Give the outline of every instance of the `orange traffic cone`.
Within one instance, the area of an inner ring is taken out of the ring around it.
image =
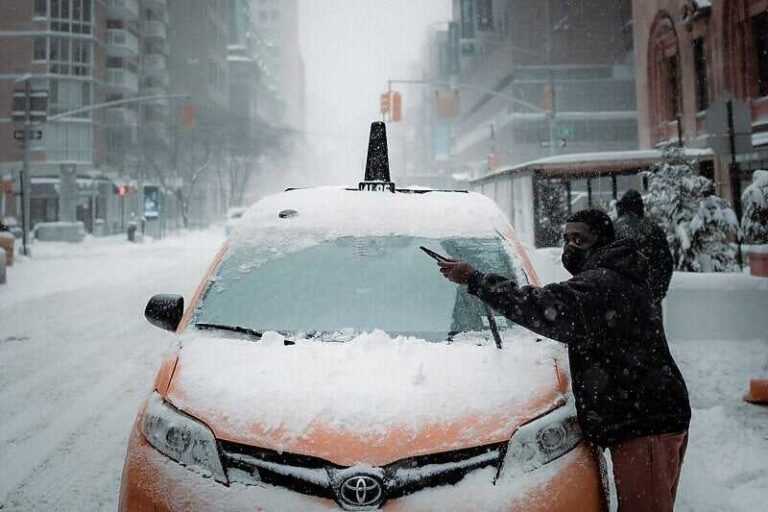
[[[745,401],[756,404],[768,405],[768,379],[751,379],[749,391],[744,397]]]

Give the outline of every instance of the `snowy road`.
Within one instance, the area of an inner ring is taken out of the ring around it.
[[[137,409],[148,390],[171,336],[149,326],[141,313],[148,297],[161,291],[189,295],[222,241],[219,229],[140,245],[129,245],[120,238],[90,240],[80,245],[36,244],[34,259],[20,262],[9,271],[9,285],[0,288],[0,511],[115,511],[126,439]],[[671,346],[689,384],[694,412],[690,443],[680,489],[678,509],[686,512],[761,511],[768,498],[768,410],[741,402],[749,376],[768,375],[768,339],[749,341],[674,341]]]
[[[139,405],[148,391],[171,336],[151,327],[143,318],[143,308],[150,295],[160,292],[178,292],[188,297],[221,243],[220,229],[141,245],[128,245],[122,238],[88,241],[82,245],[36,244],[34,260],[21,262],[9,271],[9,285],[0,289],[0,509],[19,511],[67,511],[114,510],[127,437]]]

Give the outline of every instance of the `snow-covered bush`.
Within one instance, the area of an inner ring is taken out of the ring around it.
[[[568,215],[568,199],[566,185],[559,179],[542,179],[537,181],[538,206],[536,227],[537,231],[537,245],[542,247],[559,246],[562,242],[562,228]]]
[[[663,162],[654,165],[644,174],[648,179],[648,190],[645,200],[647,214],[666,232],[677,270],[699,272],[737,271],[734,248],[732,242],[738,236],[739,228],[735,213],[724,200],[714,194],[714,182],[699,174],[699,166],[696,160],[687,161],[681,148],[674,147],[665,149]]]
[[[751,185],[745,189],[741,197],[743,209],[743,213],[741,227],[746,242],[754,245],[764,244],[768,244],[768,171],[764,170],[755,170],[753,176]]]

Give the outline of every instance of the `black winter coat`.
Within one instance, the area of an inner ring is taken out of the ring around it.
[[[669,350],[663,327],[660,302],[652,299],[645,281],[646,261],[639,255],[635,242],[620,240],[589,253],[583,270],[570,280],[541,287],[519,286],[502,276],[475,272],[470,278],[469,291],[511,320],[539,334],[567,344],[573,388],[580,425],[587,439],[601,446],[608,446],[629,438],[666,433],[675,433],[687,430],[690,419],[690,409],[687,389],[682,376]]]
[[[633,213],[626,213],[617,219],[614,225],[617,238],[628,238],[636,241],[642,255],[648,259],[648,282],[654,297],[660,301],[666,296],[674,269],[673,259],[665,233],[660,227],[647,218],[638,216]]]

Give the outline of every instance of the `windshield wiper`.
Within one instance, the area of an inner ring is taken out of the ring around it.
[[[202,330],[221,330],[234,332],[248,335],[253,337],[258,340],[262,338],[263,333],[246,327],[225,325],[205,323],[196,323],[194,326]],[[289,339],[285,338],[284,343],[285,346],[295,345],[295,342]]]
[[[258,331],[245,327],[225,325],[205,323],[196,323],[194,327],[204,330],[222,330],[240,333],[249,335],[259,339],[262,337],[262,333]]]

